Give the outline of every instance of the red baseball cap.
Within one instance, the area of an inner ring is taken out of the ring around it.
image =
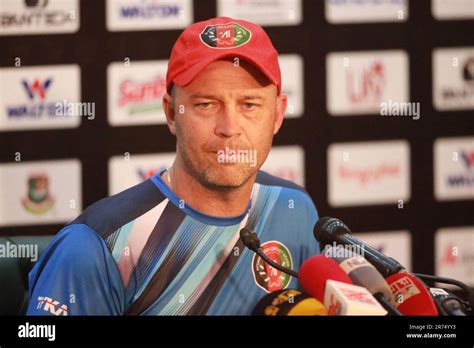
[[[186,86],[204,69],[211,63],[217,60],[230,57],[237,57],[252,64],[268,77],[270,81],[277,86],[279,95],[281,91],[281,74],[278,59],[278,54],[270,39],[262,27],[251,22],[225,17],[219,17],[195,23],[189,26],[181,33],[172,50],[168,65],[166,80],[166,86],[169,94],[173,83],[179,86]]]

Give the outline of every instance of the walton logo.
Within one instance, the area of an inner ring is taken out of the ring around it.
[[[469,152],[465,151],[461,151],[461,157],[464,162],[464,163],[468,169],[471,169],[471,167],[474,167],[474,151]]]
[[[470,187],[474,186],[474,151],[460,151],[460,156],[462,160],[464,166],[466,170],[461,173],[457,174],[450,175],[447,177],[448,185],[456,187]]]
[[[57,316],[64,315],[62,316],[67,316],[68,314],[68,310],[67,305],[62,304],[61,306],[59,301],[56,301],[48,297],[44,297],[40,296],[39,298],[38,296],[38,302],[37,309],[41,309],[41,307],[44,311],[49,312]],[[59,304],[60,306],[58,309],[57,307]]]
[[[52,82],[52,78],[46,80],[42,83],[37,79],[31,84],[30,84],[25,80],[22,81],[22,84],[27,94],[29,99],[33,100],[35,99],[35,95],[39,96],[39,99],[43,102],[46,96],[46,93]]]

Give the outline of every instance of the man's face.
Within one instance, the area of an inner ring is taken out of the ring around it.
[[[174,122],[169,122],[170,129],[177,137],[177,153],[187,172],[207,188],[224,191],[240,187],[248,181],[258,170],[265,160],[271,148],[273,135],[280,129],[287,102],[285,96],[277,96],[277,87],[269,82],[263,74],[250,64],[241,61],[239,66],[228,60],[220,60],[212,63],[205,69],[188,85],[184,87],[174,86],[173,98],[165,97],[168,102],[164,102],[167,113],[174,112]]]

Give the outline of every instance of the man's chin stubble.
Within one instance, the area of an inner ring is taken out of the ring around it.
[[[203,186],[210,190],[221,192],[230,192],[235,191],[242,187],[249,181],[252,176],[252,173],[245,173],[239,181],[235,183],[224,182],[218,178],[212,178],[217,174],[212,175],[206,170],[200,178],[198,179]]]

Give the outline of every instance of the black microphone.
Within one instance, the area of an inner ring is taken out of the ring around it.
[[[460,316],[468,316],[464,311],[464,306],[461,300],[452,294],[448,293],[446,290],[439,288],[428,288],[436,304],[441,308],[445,315]]]
[[[471,288],[467,285],[460,281],[454,279],[443,277],[423,274],[415,273],[411,273],[417,277],[426,281],[438,282],[439,283],[454,285],[464,290],[465,295],[466,294],[468,303],[471,308],[474,308],[474,289]]]
[[[259,256],[268,264],[276,269],[280,270],[282,272],[298,278],[298,273],[292,270],[278,264],[269,258],[263,251],[260,244],[260,241],[256,233],[252,229],[245,227],[240,230],[240,238],[244,245],[248,248],[253,251]]]
[[[328,245],[333,246],[336,244],[351,246],[361,250],[363,254],[361,253],[385,278],[401,271],[405,270],[401,264],[395,260],[381,253],[363,242],[352,236],[351,232],[347,226],[340,220],[332,217],[322,217],[316,224],[313,231],[316,239],[319,243],[322,251]]]

